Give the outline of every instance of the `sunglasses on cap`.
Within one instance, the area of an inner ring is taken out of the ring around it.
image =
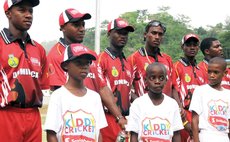
[[[147,27],[151,27],[154,26],[155,27],[160,26],[163,30],[164,34],[166,31],[166,26],[162,23],[159,21],[152,21],[150,22],[149,22]]]

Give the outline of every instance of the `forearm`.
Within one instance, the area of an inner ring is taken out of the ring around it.
[[[173,87],[172,92],[172,98],[174,98],[178,104],[180,108],[183,108],[183,106],[179,97],[179,95],[176,89]]]
[[[134,93],[136,91],[132,90],[131,93],[131,100],[130,101],[132,102],[137,98],[139,97]]]
[[[113,94],[111,90],[106,86],[107,87],[103,87],[100,91],[100,95],[103,103],[108,109],[111,114],[112,112],[112,115],[116,116],[114,117],[120,116],[122,115],[114,100]]]
[[[198,126],[199,122],[199,118],[198,114],[195,114],[197,113],[193,111],[192,114],[192,128],[193,138],[194,142],[199,142],[199,128]]]

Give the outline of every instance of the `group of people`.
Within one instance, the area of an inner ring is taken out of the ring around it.
[[[98,55],[82,43],[85,35],[85,21],[91,18],[90,13],[82,13],[72,8],[67,9],[60,14],[59,19],[60,31],[64,34],[46,55],[44,48],[30,37],[28,33],[33,21],[33,7],[39,5],[39,0],[5,0],[4,10],[9,22],[9,27],[3,29],[0,33],[0,82],[0,127],[0,133],[1,141],[8,142],[42,142],[42,136],[41,118],[38,108],[42,106],[42,89],[49,89],[53,91],[50,98],[44,129],[47,134],[47,142],[68,141],[115,142],[121,131],[126,132],[125,141],[135,142],[139,141],[182,142],[192,141],[197,142],[218,141],[229,142],[230,108],[230,71],[223,57],[223,51],[220,41],[215,38],[209,37],[200,41],[198,35],[191,33],[184,35],[181,42],[181,48],[184,56],[174,63],[170,56],[160,51],[160,46],[166,31],[166,27],[161,21],[153,20],[147,23],[144,33],[145,45],[129,56],[125,56],[123,51],[128,41],[129,32],[134,32],[135,28],[122,18],[118,18],[109,22],[107,32],[109,43],[108,47]],[[200,48],[204,56],[204,60],[198,64],[195,59]]]

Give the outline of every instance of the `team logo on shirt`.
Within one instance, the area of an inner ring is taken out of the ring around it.
[[[211,100],[208,104],[209,113],[208,116],[208,121],[210,124],[211,125],[219,131],[226,131],[228,128],[228,107],[229,107],[227,102],[225,102],[222,100]]]
[[[96,122],[95,118],[94,117],[91,113],[88,113],[80,109],[80,110],[74,112],[72,111],[67,111],[63,116],[63,122],[62,141],[65,142],[75,142],[79,141],[83,142],[84,141],[91,142],[96,141],[96,135],[97,131],[95,122]]]
[[[116,77],[120,74],[119,73],[115,66],[113,66],[112,69],[112,74],[115,78]]]
[[[7,57],[9,57],[8,60],[9,67],[10,66],[13,68],[17,67],[19,63],[19,59],[13,56],[15,55],[11,54]]]
[[[191,81],[191,77],[187,74],[185,74],[185,82],[189,83]]]
[[[166,119],[160,118],[161,117],[150,118],[146,117],[142,122],[142,132],[141,139],[146,142],[155,141],[169,142],[170,138],[170,130],[171,126],[170,122]]]
[[[36,66],[40,66],[40,62],[37,58],[31,57],[30,60],[32,64]]]

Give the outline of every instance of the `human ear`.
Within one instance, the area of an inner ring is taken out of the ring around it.
[[[205,49],[204,52],[205,54],[209,55],[209,49]]]
[[[8,11],[5,11],[5,14],[9,20],[11,14],[9,13],[11,13],[10,10],[6,10]]]

